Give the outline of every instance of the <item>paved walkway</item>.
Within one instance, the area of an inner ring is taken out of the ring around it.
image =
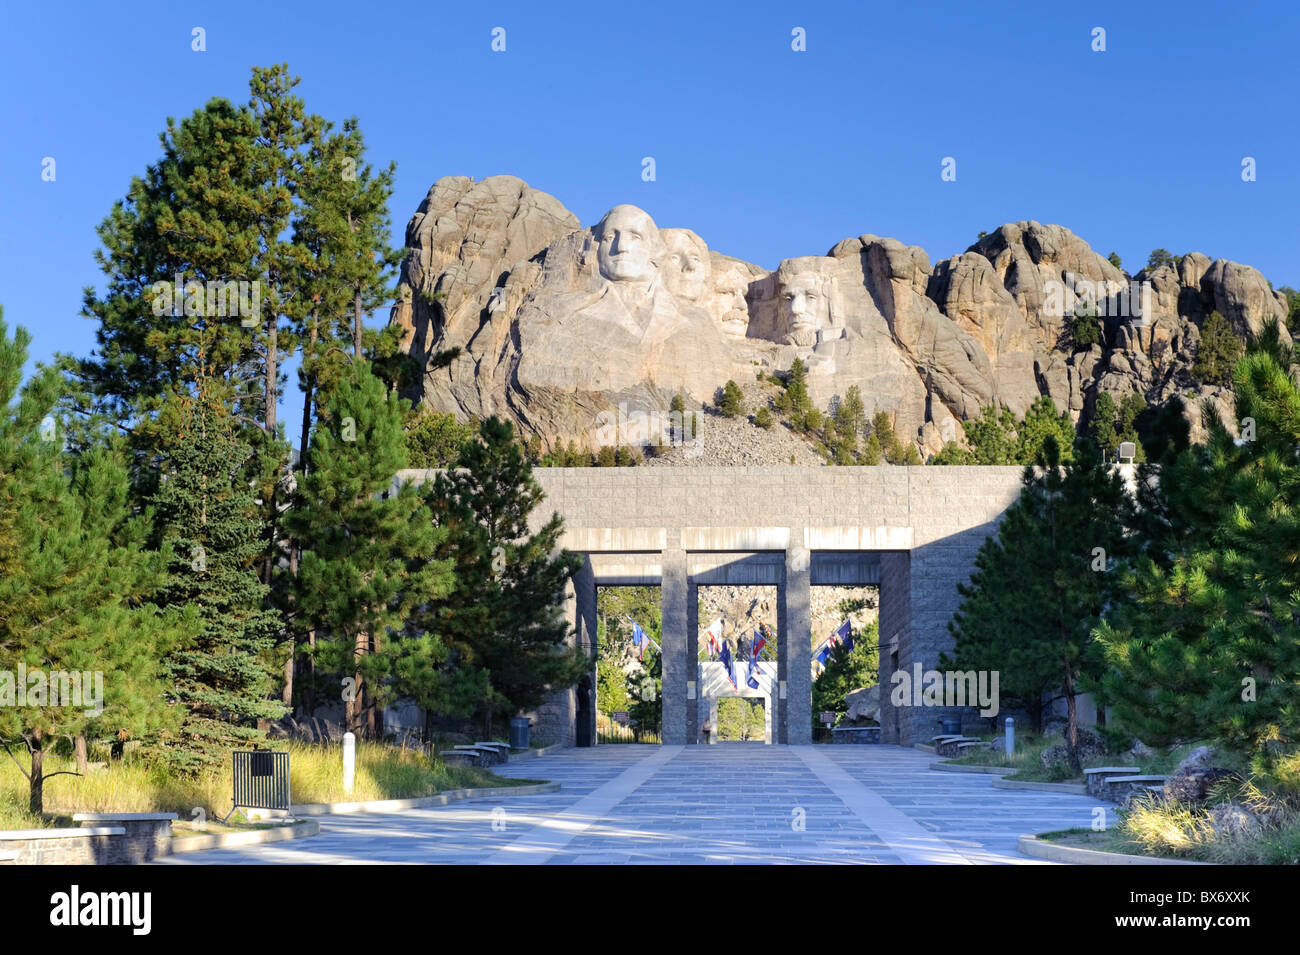
[[[930,771],[931,756],[913,749],[879,745],[786,747],[754,743],[690,747],[614,745],[562,752],[497,768],[501,775],[561,782],[561,793],[468,801],[430,809],[320,817],[321,834],[298,842],[189,854],[164,860],[167,864],[458,863],[587,863],[726,864],[731,863],[1038,864],[1017,854],[1015,841],[1023,833],[1092,825],[1095,807],[1106,806],[1108,822],[1115,821],[1109,805],[1084,796],[992,789],[993,776]]]

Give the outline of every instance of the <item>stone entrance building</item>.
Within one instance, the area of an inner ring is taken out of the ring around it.
[[[772,730],[776,743],[811,743],[810,587],[821,585],[878,586],[883,742],[909,745],[935,735],[940,719],[960,712],[932,707],[892,707],[888,692],[895,669],[937,668],[939,654],[952,645],[946,625],[960,602],[955,585],[968,581],[977,550],[1020,491],[1020,467],[790,467],[706,468],[538,468],[533,472],[547,497],[532,519],[539,527],[555,510],[565,521],[564,547],[587,557],[565,600],[578,644],[590,652],[596,641],[596,585],[652,585],[662,587],[663,743],[696,744],[703,716],[697,666],[698,643],[697,586],[764,585],[777,587],[777,668]],[[594,739],[595,706],[580,706],[576,689],[560,692],[534,715],[537,739],[571,744],[580,736]],[[397,480],[427,480],[432,472],[402,471]],[[576,732],[578,712],[591,721],[590,734]]]

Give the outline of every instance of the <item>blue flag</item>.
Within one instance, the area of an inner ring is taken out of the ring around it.
[[[727,676],[733,687],[738,689],[733,662],[731,654],[729,642],[723,642],[721,651],[720,658]]]
[[[852,629],[850,621],[846,619],[837,631],[832,639],[834,641],[842,641],[847,652],[852,652],[854,646]]]
[[[746,682],[748,687],[755,690],[759,689],[759,684],[756,678],[757,666],[757,656],[751,653],[747,674]]]

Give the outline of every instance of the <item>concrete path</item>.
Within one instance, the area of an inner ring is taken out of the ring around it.
[[[992,776],[929,771],[934,757],[916,750],[889,746],[764,746],[758,743],[687,747],[615,745],[570,750],[497,768],[501,775],[561,782],[561,793],[469,801],[432,809],[319,817],[321,835],[298,842],[211,851],[168,858],[165,864],[512,863],[600,864],[863,863],[902,864],[1041,864],[1018,855],[1015,841],[1023,833],[1092,825],[1095,809],[1104,806],[1108,823],[1115,821],[1109,805],[1081,795],[992,790]]]

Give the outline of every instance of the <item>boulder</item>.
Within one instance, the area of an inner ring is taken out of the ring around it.
[[[1241,778],[1236,772],[1225,769],[1202,767],[1186,767],[1178,770],[1167,779],[1163,788],[1164,795],[1168,798],[1182,802],[1196,804],[1204,802],[1208,797],[1212,788],[1220,783],[1237,780]]]
[[[1101,736],[1095,732],[1079,727],[1078,732],[1078,753],[1080,760],[1084,761],[1104,755],[1106,751],[1105,743]],[[1062,741],[1044,749],[1040,755],[1041,764],[1045,769],[1057,764],[1063,764],[1067,762],[1069,757],[1069,748],[1066,742]]]
[[[847,717],[848,721],[867,720],[878,721],[880,710],[880,685],[854,690],[846,695]]]

